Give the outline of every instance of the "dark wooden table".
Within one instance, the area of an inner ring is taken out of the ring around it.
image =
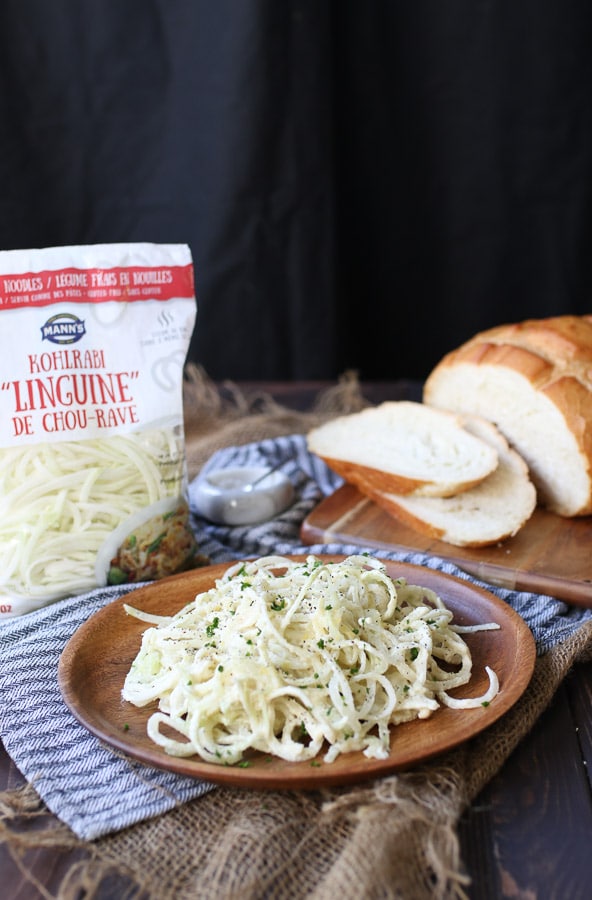
[[[592,663],[576,666],[560,688],[553,701],[532,730],[462,818],[460,829],[462,856],[473,882],[467,895],[475,900],[496,900],[501,897],[516,900],[588,900],[592,895],[592,786],[590,776],[592,765]],[[0,900],[38,900],[54,896],[75,855],[40,849],[28,852],[18,867],[4,844],[0,844]],[[278,401],[295,408],[307,408],[324,383],[308,383],[297,385],[250,384],[247,388],[271,391]],[[373,402],[405,396],[417,397],[417,386],[406,381],[396,385],[378,383],[363,385],[364,395]],[[22,778],[0,744],[0,789],[12,788],[22,784]],[[122,888],[112,883],[104,886],[96,900],[119,900]]]

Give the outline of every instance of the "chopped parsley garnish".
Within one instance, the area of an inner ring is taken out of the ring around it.
[[[213,637],[215,631],[219,626],[219,617],[216,616],[211,623],[206,626],[206,633],[208,637]]]

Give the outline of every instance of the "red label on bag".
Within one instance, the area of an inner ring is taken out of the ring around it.
[[[123,302],[194,297],[193,265],[179,266],[92,268],[71,268],[14,275],[0,275],[0,309],[11,309],[23,307],[39,307],[62,301],[70,303],[83,302],[103,302],[107,300]]]

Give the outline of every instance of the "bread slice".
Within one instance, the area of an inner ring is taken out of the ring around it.
[[[365,492],[377,504],[404,524],[421,533],[451,544],[464,547],[480,547],[498,543],[518,532],[531,516],[536,506],[536,491],[529,477],[527,466],[520,456],[510,448],[502,434],[489,422],[482,419],[473,418],[466,421],[466,429],[496,449],[500,461],[495,471],[473,488],[449,498],[425,497],[408,497],[377,491],[366,486]]]
[[[497,449],[464,429],[462,417],[410,401],[390,401],[354,414],[339,417],[312,430],[308,435],[308,449],[320,457],[336,472],[353,485],[365,485],[373,490],[420,496],[450,496],[468,489],[484,479],[498,466]]]
[[[539,502],[557,514],[568,517],[592,514],[592,316],[563,316],[502,326],[482,332],[443,358],[430,374],[424,387],[423,402],[433,407],[484,417],[495,423],[514,449],[524,458],[538,493]]]

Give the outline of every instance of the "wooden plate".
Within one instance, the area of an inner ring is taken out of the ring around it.
[[[484,668],[487,664],[497,672],[501,691],[489,706],[466,710],[439,709],[427,720],[417,720],[392,727],[391,754],[384,760],[368,759],[360,752],[345,753],[329,764],[323,763],[321,754],[314,762],[291,763],[253,751],[248,767],[222,766],[204,762],[197,756],[182,759],[169,756],[151,741],[146,734],[146,723],[156,704],[139,709],[121,699],[121,690],[128,670],[139,649],[143,632],[148,625],[124,613],[124,602],[151,613],[171,615],[193,599],[196,594],[209,589],[228,567],[227,562],[174,576],[139,589],[101,609],[76,631],[62,653],[57,674],[62,697],[78,721],[99,739],[145,764],[209,781],[261,789],[306,789],[358,782],[412,766],[447,751],[481,732],[504,714],[522,694],[531,679],[535,660],[535,643],[527,624],[515,611],[492,594],[459,579],[426,568],[398,562],[386,562],[389,575],[435,590],[454,614],[457,625],[497,622],[501,629],[465,635],[473,657],[473,674],[470,684],[457,692],[464,696],[478,696],[487,690],[488,678]],[[342,556],[323,556],[322,560],[341,560]]]

